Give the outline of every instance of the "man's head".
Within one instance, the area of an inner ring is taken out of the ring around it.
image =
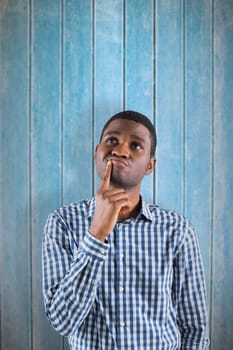
[[[125,111],[123,111],[116,114],[111,117],[106,123],[103,128],[100,138],[100,143],[103,136],[105,130],[112,121],[118,119],[123,119],[130,120],[134,121],[143,125],[148,129],[150,133],[151,145],[151,152],[150,150],[151,157],[153,157],[155,153],[157,143],[157,139],[156,132],[154,126],[151,122],[146,116],[141,113],[135,111],[129,110]]]
[[[156,143],[156,137],[155,130],[148,118],[138,112],[126,111],[117,114],[110,118],[105,125],[102,132],[99,143],[96,147],[95,156],[96,169],[101,179],[104,177],[106,166],[108,161],[111,161],[112,165],[111,178],[111,186],[123,188],[129,190],[134,190],[139,191],[143,177],[151,173],[155,164],[154,154]]]

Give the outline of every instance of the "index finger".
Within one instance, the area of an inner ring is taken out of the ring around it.
[[[108,161],[106,167],[104,176],[101,183],[101,189],[104,190],[108,189],[109,187],[111,175],[112,167],[112,162],[110,161]]]

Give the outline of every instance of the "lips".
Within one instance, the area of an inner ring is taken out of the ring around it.
[[[129,166],[129,164],[125,159],[118,157],[114,156],[111,156],[107,157],[106,161],[108,162],[109,160],[113,162],[113,164],[116,164],[125,166]]]

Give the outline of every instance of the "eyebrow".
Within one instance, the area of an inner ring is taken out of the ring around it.
[[[143,143],[145,143],[145,139],[135,134],[130,134],[130,137],[133,139],[135,139]],[[119,135],[122,133],[119,131],[109,131],[105,133],[104,133],[103,137],[109,136],[112,135]]]

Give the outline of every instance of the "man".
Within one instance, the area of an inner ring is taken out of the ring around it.
[[[205,282],[200,252],[194,229],[188,220],[175,212],[162,209],[158,206],[146,204],[140,194],[141,183],[144,176],[152,173],[155,163],[154,155],[156,144],[156,135],[154,127],[147,117],[134,111],[124,111],[113,116],[105,125],[95,152],[96,169],[101,179],[101,183],[95,198],[70,205],[53,212],[49,217],[46,224],[43,245],[43,288],[46,313],[53,327],[61,334],[68,337],[71,350],[86,349],[141,349],[169,350],[174,349],[208,349]]]

